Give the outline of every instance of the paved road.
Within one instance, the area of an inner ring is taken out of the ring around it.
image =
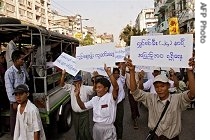
[[[144,140],[148,133],[147,121],[148,113],[147,109],[143,106],[140,106],[140,117],[138,120],[139,124],[139,128],[138,130],[134,130],[132,124],[131,116],[128,99],[126,96],[125,105],[125,110],[124,123],[124,127],[123,140]],[[182,131],[180,135],[180,140],[194,140],[195,138],[195,111],[194,109],[192,110],[187,110],[182,113]],[[65,133],[60,133],[57,138],[54,139],[58,140],[75,140],[74,130],[73,127],[67,132]],[[9,135],[7,134],[6,134],[0,138],[0,140],[9,140],[11,139]],[[90,129],[92,130],[92,125]]]

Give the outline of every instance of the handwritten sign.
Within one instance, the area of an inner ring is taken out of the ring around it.
[[[104,63],[105,64],[110,67],[113,66],[115,66],[115,47],[114,43],[106,43],[104,44],[99,44],[88,46],[81,47],[77,47],[76,52],[76,60],[77,68],[79,69],[86,68],[90,68],[104,67]]]
[[[149,66],[142,66],[136,65],[135,67],[135,71],[138,72],[140,72],[142,70],[145,72],[153,72],[153,67]]]
[[[66,71],[66,72],[74,76],[76,76],[76,75],[79,71],[76,67],[76,59],[73,57],[63,52],[55,61],[54,63],[53,61],[53,64],[63,70],[64,68]]]
[[[114,62],[124,62],[124,58],[126,53],[124,46],[123,48],[116,48],[115,53],[115,57],[116,61]]]
[[[130,54],[130,46],[126,46],[125,49],[125,53],[126,51],[125,56],[131,55]]]
[[[193,35],[191,34],[181,34],[177,35],[170,35],[150,36],[132,36],[131,39],[131,46],[130,51],[132,60],[134,65],[147,66],[169,67],[184,68],[189,68],[188,64],[189,58],[193,57],[192,56],[193,46]]]

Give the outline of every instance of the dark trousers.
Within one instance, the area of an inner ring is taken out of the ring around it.
[[[155,133],[154,140],[179,140],[179,136],[177,136],[171,139],[169,139],[163,135],[159,136],[158,137]]]
[[[92,137],[90,133],[89,116],[89,111],[87,111],[79,113],[73,111],[73,120],[76,137],[76,140],[92,140]]]
[[[138,108],[138,102],[134,100],[134,98],[132,94],[130,94],[130,89],[128,89],[128,97],[131,111],[131,116],[133,120],[140,116]]]
[[[14,111],[13,106],[14,105],[10,104],[10,130],[11,136],[14,136],[14,131],[15,127],[16,119],[17,110],[15,110]]]
[[[122,101],[117,104],[116,118],[114,124],[116,128],[117,139],[122,139],[123,129],[123,124],[124,110],[124,98]]]

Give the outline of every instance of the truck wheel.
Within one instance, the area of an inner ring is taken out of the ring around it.
[[[21,24],[21,21],[15,18],[5,17],[0,17],[0,24]]]
[[[61,117],[60,124],[61,129],[65,132],[69,130],[71,128],[72,124],[72,116],[71,105],[70,104],[66,104],[65,109],[64,107],[64,111]]]

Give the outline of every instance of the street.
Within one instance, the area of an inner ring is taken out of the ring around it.
[[[133,129],[132,121],[131,116],[130,108],[128,98],[126,97],[124,104],[125,109],[124,120],[124,127],[123,140],[143,140],[145,139],[147,135],[149,130],[147,126],[147,122],[148,112],[146,108],[142,105],[138,105],[140,106],[140,117],[138,120],[139,125],[139,129],[137,130]],[[195,109],[190,110],[188,109],[182,113],[182,131],[180,135],[180,140],[194,140],[195,138]],[[57,138],[54,139],[59,140],[75,140],[74,130],[73,125],[72,127],[68,132],[64,133],[60,133]],[[0,139],[1,140],[10,140],[10,138],[9,134],[4,134]],[[90,118],[91,122],[92,120],[92,115]],[[92,129],[92,124],[91,126],[91,131]]]

